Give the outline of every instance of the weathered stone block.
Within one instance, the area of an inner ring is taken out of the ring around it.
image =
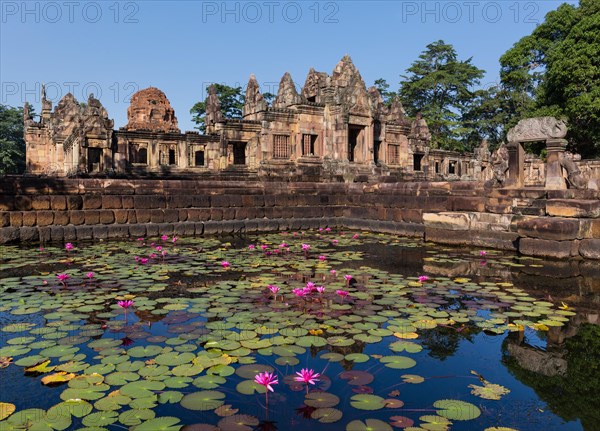
[[[15,197],[15,210],[20,211],[31,211],[31,197],[28,196],[18,195],[16,196]]]
[[[525,255],[558,258],[569,258],[572,254],[573,241],[558,241],[534,238],[520,238],[518,246],[519,248],[519,252]]]
[[[121,209],[122,207],[122,201],[121,196],[111,195],[104,195],[106,196],[102,196],[102,208],[105,209]]]
[[[159,235],[158,230],[158,225],[156,224],[148,223],[146,224],[145,224],[148,238],[152,238],[157,236]]]
[[[204,234],[204,223],[202,222],[195,222],[194,225],[194,235],[196,236],[200,236]]]
[[[146,209],[136,209],[135,212],[137,223],[149,223],[151,219],[151,214],[150,210]]]
[[[8,212],[0,212],[0,227],[5,227],[10,226],[10,213]]]
[[[19,237],[20,242],[24,243],[27,242],[34,242],[39,241],[39,233],[38,228],[34,227],[22,227],[19,232],[20,238]]]
[[[150,222],[153,223],[163,223],[164,221],[164,215],[163,210],[159,209],[153,209],[151,210],[150,211]]]
[[[174,231],[174,225],[170,223],[159,223],[158,226],[158,233],[161,235],[173,235]]]
[[[64,241],[68,242],[73,241],[75,241],[77,238],[76,230],[75,226],[69,225],[70,226],[65,226],[63,227],[64,237]]]
[[[0,228],[0,244],[4,244],[18,241],[20,238],[20,229],[16,227],[2,227],[4,228]]]
[[[128,215],[128,210],[118,209],[117,209],[113,211],[115,223],[120,224],[125,224],[127,223]]]
[[[121,197],[122,201],[122,208],[125,209],[133,209],[135,208],[134,203],[134,197],[132,196],[123,196]]]
[[[594,239],[585,239],[580,241],[579,250],[580,255],[585,258],[599,260],[600,258],[600,239]]]
[[[177,210],[178,214],[178,219],[180,222],[184,222],[188,220],[188,209],[179,209]]]
[[[37,225],[40,226],[48,226],[53,224],[54,220],[54,212],[50,211],[38,211],[36,215],[37,221]],[[12,225],[12,220],[11,223]]]
[[[179,221],[179,210],[175,209],[165,209],[164,211],[163,209],[164,217],[164,222],[169,223],[175,223]]]
[[[448,200],[448,210],[453,211],[468,211],[481,212],[485,211],[485,202],[483,197],[473,197],[451,196]]]
[[[470,215],[467,213],[452,213],[444,212],[442,213],[423,213],[423,222],[425,226],[439,229],[454,230],[469,230],[470,226]]]
[[[549,216],[566,217],[577,217],[596,218],[600,217],[600,200],[582,200],[572,199],[562,200],[556,199],[558,200],[548,200],[546,204],[546,212]]]
[[[137,214],[135,210],[127,210],[127,223],[132,224],[138,223],[137,218]]]
[[[72,210],[82,210],[83,208],[83,200],[82,196],[74,195],[68,195],[66,198],[67,209]]]
[[[37,195],[32,197],[31,202],[31,208],[34,210],[49,210],[50,208],[50,197],[48,196],[41,195]]]
[[[14,196],[10,195],[0,194],[0,211],[11,211],[15,209],[15,207]]]
[[[108,237],[108,226],[94,226],[92,227],[93,233],[93,238],[96,240],[103,239],[107,239]]]
[[[57,211],[55,212],[54,213],[54,219],[53,224],[55,225],[64,226],[69,224],[69,212],[65,211]]]
[[[51,237],[51,241],[56,242],[65,240],[64,239],[64,228],[61,226],[52,226],[50,227]]]
[[[81,225],[85,223],[85,212],[82,210],[74,210],[69,212],[70,213],[69,215],[70,223],[74,225]]]
[[[204,224],[203,235],[206,235],[217,234],[221,232],[221,225],[220,221],[209,221],[202,223]]]
[[[86,210],[88,211],[84,211],[85,223],[87,225],[96,225],[100,223],[100,211],[98,210]]]
[[[109,226],[108,227],[108,238],[112,238],[125,239],[129,238],[129,229],[128,225],[124,225],[114,224]]]
[[[142,224],[132,224],[130,225],[129,226],[129,233],[132,238],[136,238],[143,237],[146,235],[146,226]]]
[[[99,222],[102,224],[111,224],[115,222],[114,212],[111,210],[100,210],[99,213]]]
[[[521,236],[560,241],[573,240],[577,238],[580,229],[579,220],[565,218],[547,217],[541,217],[521,221],[517,223],[517,231]]]
[[[77,239],[78,241],[83,240],[90,240],[94,238],[93,233],[93,228],[90,226],[81,225],[81,226],[75,226]]]
[[[51,195],[50,198],[50,206],[52,210],[56,210],[63,211],[67,209],[67,200],[65,196],[61,195]]]
[[[40,243],[44,244],[51,241],[51,228],[48,226],[43,226],[45,227],[40,227],[38,228],[39,238]]]
[[[86,195],[84,196],[83,197],[83,209],[86,210],[94,210],[101,209],[102,207],[102,196],[98,195]]]
[[[19,211],[13,211],[9,213],[9,225],[12,227],[21,227],[23,224],[23,213]]]

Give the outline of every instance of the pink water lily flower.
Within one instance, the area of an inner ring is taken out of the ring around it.
[[[119,306],[122,308],[126,309],[130,308],[133,304],[134,302],[131,300],[121,300],[117,302],[118,306]]]
[[[74,247],[72,243],[71,244],[70,242],[65,244],[65,249],[68,251],[73,250]]]
[[[274,390],[272,386],[278,384],[278,380],[276,375],[274,373],[264,372],[260,373],[255,376],[255,382],[258,384],[262,385],[269,391],[274,392]]]
[[[166,241],[170,238],[166,235],[162,235],[161,238],[162,241]]]
[[[227,261],[222,261],[221,264],[221,266],[225,269],[229,268],[230,267],[230,263]]]
[[[157,250],[158,252],[162,251],[162,247],[160,246],[156,246],[155,250],[156,248],[156,252]]]
[[[92,272],[88,272],[86,275],[90,280],[93,279],[94,275],[94,273]]]
[[[325,232],[331,232],[331,228],[327,227],[326,229],[325,227]]]
[[[351,237],[354,239],[358,239],[359,238],[359,234],[355,234]]]
[[[309,384],[314,386],[318,380],[319,381],[320,374],[311,369],[303,369],[299,372],[296,372],[297,376],[293,378],[297,381],[305,383],[307,392],[308,392],[308,388]]]
[[[339,242],[339,240],[335,239],[333,241],[332,239],[332,244],[335,245],[337,245]]]
[[[317,286],[316,289],[317,292],[322,295],[324,292],[325,291],[325,287],[323,286]]]
[[[429,277],[425,275],[423,275],[418,277],[419,282],[421,283],[425,282],[429,280]]]
[[[481,257],[485,257],[487,255],[487,251],[483,250],[482,249],[479,253]]]
[[[147,258],[142,258],[138,260],[140,261],[139,262],[144,265],[147,264],[149,259]]]
[[[301,243],[301,248],[303,251],[307,251],[312,247],[308,244],[304,243],[302,245]]]
[[[333,270],[330,270],[330,274],[334,276],[338,275],[337,274],[337,271],[335,269],[331,269]]]
[[[264,250],[268,249],[268,245],[263,244],[260,246],[262,250]]]
[[[57,277],[60,282],[64,284],[66,283],[66,282],[70,277],[70,275],[65,273],[60,273],[62,274],[57,274]]]
[[[255,249],[255,245],[254,244],[250,244],[248,247],[249,250],[253,250]]]
[[[298,297],[303,297],[305,296],[307,292],[303,289],[296,288],[291,291]]]
[[[343,298],[346,298],[349,294],[349,292],[344,290],[338,289],[337,291],[336,289],[336,294]]]
[[[175,237],[175,235],[172,239],[173,244],[174,244],[178,241],[178,237]]]
[[[324,261],[327,259],[325,255],[320,255],[319,258],[319,260]]]
[[[280,291],[280,288],[278,286],[274,285],[268,285],[268,289],[275,295]]]

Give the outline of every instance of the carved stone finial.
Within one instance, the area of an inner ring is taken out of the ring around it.
[[[221,103],[219,98],[217,94],[217,90],[215,84],[208,86],[208,98],[207,96],[205,111],[206,111],[205,122],[206,125],[212,125],[219,122],[223,122],[223,114],[221,110]]]
[[[431,134],[428,127],[426,120],[422,116],[422,112],[417,112],[415,119],[412,124],[411,129],[411,135],[418,139],[429,140],[431,139]]]
[[[406,112],[401,102],[399,97],[394,97],[390,106],[389,109],[388,121],[392,121],[399,122],[403,121],[406,117]],[[422,120],[422,115],[421,118],[422,122],[421,126],[427,127],[427,131],[426,135],[428,135],[427,139],[429,139],[431,136],[425,120]]]
[[[267,105],[260,91],[259,85],[254,74],[252,74],[249,79],[246,91],[245,99],[245,103],[243,109],[243,117],[255,114],[259,112],[267,110]]]
[[[286,72],[281,79],[278,90],[277,96],[273,104],[273,108],[284,108],[301,103],[301,98],[297,91],[294,83],[290,74]]]

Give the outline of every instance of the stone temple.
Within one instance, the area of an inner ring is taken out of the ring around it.
[[[161,89],[150,87],[134,94],[127,112],[128,124],[117,130],[100,102],[91,94],[86,104],[80,104],[70,93],[63,97],[53,111],[51,102],[42,94],[41,122],[35,122],[25,110],[25,138],[27,146],[27,170],[28,174],[66,176],[105,174],[128,175],[167,175],[208,177],[231,174],[283,179],[306,179],[327,181],[376,180],[385,177],[415,179],[484,179],[489,156],[486,148],[481,148],[477,155],[430,149],[431,136],[425,119],[418,115],[416,119],[408,118],[398,98],[387,106],[375,87],[368,89],[350,57],[345,56],[336,66],[331,75],[310,69],[303,87],[299,92],[289,73],[283,74],[275,100],[270,107],[265,101],[255,77],[251,76],[247,85],[242,119],[224,118],[214,87],[209,87],[206,110],[206,134],[180,131],[174,109]]]

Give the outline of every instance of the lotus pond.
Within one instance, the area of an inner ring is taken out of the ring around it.
[[[450,249],[389,235],[322,230],[309,232],[286,232],[246,237],[196,238],[140,238],[127,241],[57,245],[38,248],[0,246],[0,430],[81,430],[184,431],[285,430],[412,431],[477,430],[488,431],[599,430],[600,330],[588,321],[599,309],[565,278],[559,291],[515,282],[514,272],[544,268],[546,262],[495,251]]]

